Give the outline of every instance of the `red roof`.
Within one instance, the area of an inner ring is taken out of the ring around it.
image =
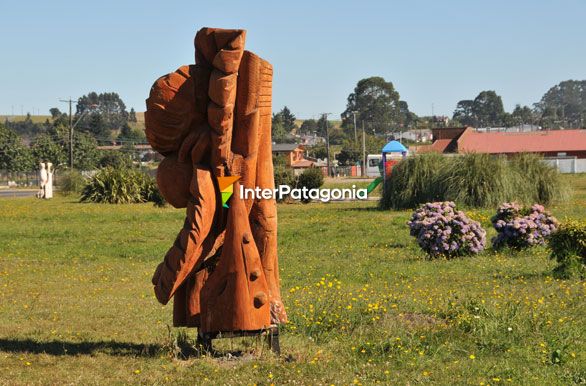
[[[471,128],[467,128],[457,141],[458,147],[458,152],[472,152],[496,154],[529,152],[538,153],[580,151],[586,151],[586,130],[577,129],[567,130],[554,130],[530,132],[513,133],[505,132],[478,132]]]
[[[442,153],[445,151],[452,141],[452,139],[438,139],[431,144],[430,149],[432,151]]]
[[[292,164],[292,167],[295,168],[309,168],[315,166],[316,163],[313,161],[305,159],[302,159]]]
[[[444,153],[453,140],[454,139],[438,139],[429,145],[425,145],[413,146],[410,148],[416,153],[432,153],[430,152]]]

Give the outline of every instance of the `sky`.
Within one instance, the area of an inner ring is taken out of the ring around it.
[[[59,99],[77,98],[89,92],[118,92],[129,108],[144,111],[150,87],[156,78],[194,61],[193,36],[200,27],[243,28],[247,30],[246,48],[268,60],[274,65],[273,108],[276,112],[286,105],[299,118],[317,118],[322,112],[337,117],[346,108],[347,98],[359,80],[371,76],[382,76],[392,84],[417,115],[451,115],[459,99],[473,99],[481,90],[494,90],[502,97],[507,112],[517,104],[533,105],[552,86],[566,79],[586,79],[586,0],[428,1],[317,1],[148,1],[105,0],[95,1],[19,1],[3,0],[0,5],[0,115],[30,113],[46,115],[51,107],[67,108]]]

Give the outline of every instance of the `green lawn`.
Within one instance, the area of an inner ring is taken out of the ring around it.
[[[216,358],[173,359],[172,349],[177,330],[171,328],[171,307],[157,304],[150,283],[152,272],[172,242],[183,221],[184,211],[143,205],[119,205],[80,204],[70,197],[45,201],[23,198],[0,200],[0,384],[272,384],[364,384],[383,383],[406,384],[568,384],[586,382],[586,304],[586,282],[577,280],[557,281],[550,274],[554,264],[543,247],[517,254],[486,252],[477,257],[446,261],[428,261],[410,238],[405,224],[410,212],[376,211],[376,203],[284,204],[279,206],[279,247],[283,295],[290,319],[281,336],[282,358],[275,358],[254,338],[224,340],[215,345],[223,354]],[[586,175],[569,177],[576,189],[571,202],[551,208],[558,218],[586,218]],[[471,210],[466,212],[489,229],[491,211]],[[226,355],[230,350],[244,352],[237,358]]]

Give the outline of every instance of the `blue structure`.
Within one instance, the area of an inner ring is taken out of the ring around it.
[[[406,156],[407,151],[408,151],[406,147],[398,141],[395,140],[388,142],[383,148],[382,150],[383,158],[386,153],[391,153],[396,152],[401,153]]]
[[[383,187],[386,180],[386,155],[389,153],[401,153],[402,157],[406,158],[408,150],[405,146],[398,141],[392,140],[385,145],[382,150],[382,164],[383,168],[381,173],[383,178]]]

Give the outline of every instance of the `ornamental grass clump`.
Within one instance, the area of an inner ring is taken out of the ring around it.
[[[466,207],[493,208],[501,203],[514,201],[527,204],[537,202],[547,205],[568,200],[570,188],[556,168],[546,164],[541,157],[529,154],[521,154],[510,158],[487,154],[469,153],[452,157],[432,153],[412,156],[401,161],[393,168],[391,176],[385,180],[383,195],[379,204],[382,209],[400,209],[415,208],[425,202],[438,201],[453,201]]]
[[[465,213],[456,209],[455,202],[427,202],[413,213],[409,222],[410,235],[416,237],[418,245],[432,258],[448,258],[477,254],[484,249],[486,241],[486,233],[479,223],[468,218]]]
[[[496,215],[491,218],[493,226],[497,232],[497,236],[492,239],[493,249],[500,249],[506,246],[518,250],[527,248],[538,245],[543,245],[551,235],[558,228],[558,221],[541,205],[535,204],[529,208],[525,208],[514,202],[512,203],[503,203],[497,210]]]
[[[443,174],[450,160],[442,155],[434,153],[429,153],[406,158],[397,164],[392,171],[392,177],[385,182],[383,195],[379,204],[382,209],[399,209],[414,208],[423,203],[433,201],[440,201],[444,195]]]

